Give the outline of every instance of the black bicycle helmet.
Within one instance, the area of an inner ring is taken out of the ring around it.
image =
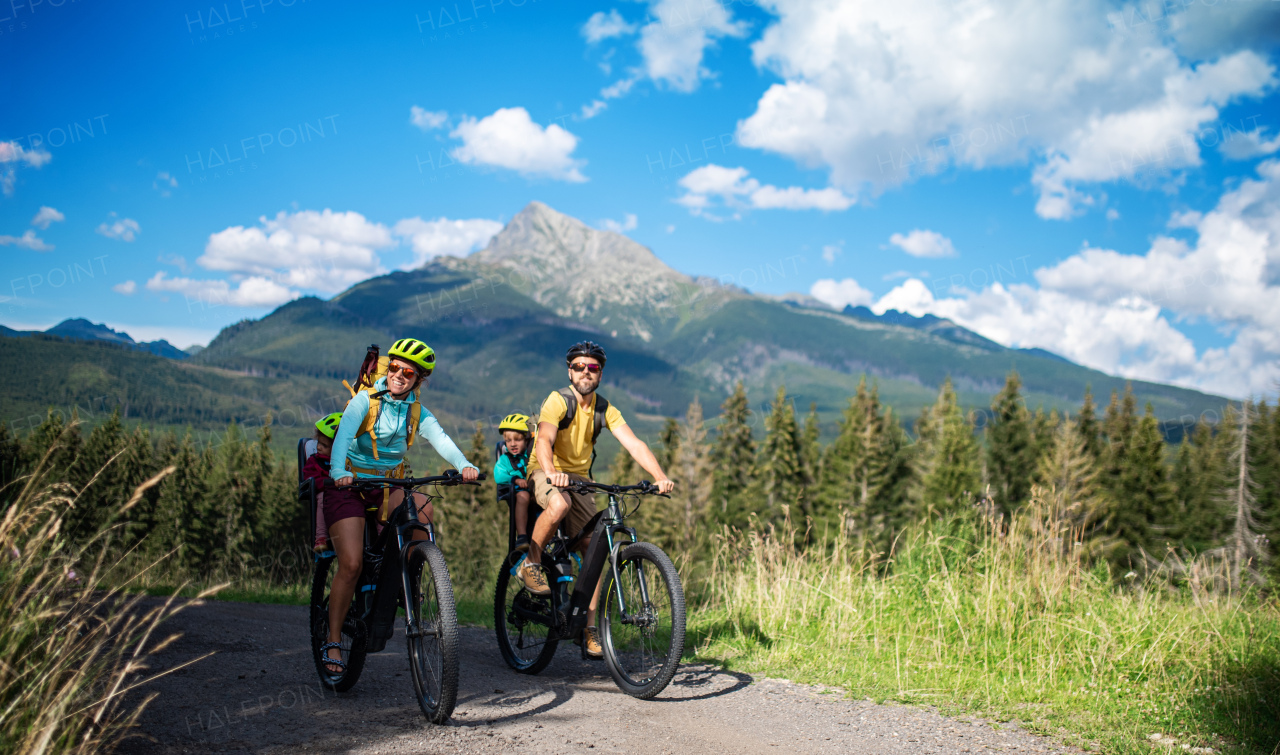
[[[606,356],[604,348],[598,344],[592,341],[583,341],[575,344],[569,348],[566,354],[566,364],[571,364],[576,357],[581,356],[585,356],[595,358],[603,367],[606,361]]]

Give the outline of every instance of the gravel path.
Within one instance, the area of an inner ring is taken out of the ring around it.
[[[450,726],[427,725],[414,702],[401,629],[383,652],[370,656],[356,689],[337,696],[320,688],[310,657],[305,607],[209,602],[189,606],[168,626],[184,636],[161,655],[155,669],[172,668],[213,649],[218,655],[170,674],[148,688],[160,693],[141,719],[141,735],[127,740],[121,752],[142,755],[177,753],[442,753],[517,752],[526,754],[595,752],[644,753],[957,753],[1002,750],[1026,752],[1079,752],[1005,725],[998,731],[979,721],[946,718],[928,710],[843,699],[829,690],[722,670],[705,664],[682,666],[671,686],[656,700],[643,703],[619,692],[602,663],[581,660],[577,647],[563,644],[551,666],[535,678],[514,673],[501,661],[491,629],[463,628],[459,702]]]

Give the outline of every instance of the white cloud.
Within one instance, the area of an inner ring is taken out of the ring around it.
[[[11,196],[14,192],[14,187],[16,183],[16,170],[19,164],[38,169],[51,160],[53,156],[47,151],[37,148],[29,151],[16,141],[0,141],[0,191],[6,196]]]
[[[633,69],[628,76],[617,81],[601,90],[599,98],[584,106],[578,115],[582,119],[589,119],[597,115],[608,107],[608,100],[620,98],[626,95],[643,77],[643,71],[639,69]]]
[[[675,224],[670,224],[665,227],[666,233],[670,234],[675,232],[676,228]]]
[[[417,217],[398,221],[393,228],[395,234],[409,240],[414,253],[414,261],[411,267],[417,267],[438,256],[463,256],[483,247],[503,227],[501,223],[486,219],[467,219],[451,220],[442,217],[428,222]]]
[[[699,0],[693,3],[686,0],[650,0],[650,13],[655,19],[641,28],[638,46],[645,62],[645,72],[650,79],[680,92],[693,92],[702,80],[713,75],[702,64],[705,51],[721,37],[744,37],[748,29],[745,23],[733,21],[729,12],[719,0]]]
[[[137,283],[133,280],[127,280],[123,282],[112,286],[112,290],[123,295],[130,296],[134,294],[137,289]]]
[[[119,218],[112,221],[102,223],[97,227],[96,232],[106,237],[127,242],[133,242],[141,231],[138,222],[129,218]],[[116,213],[111,213],[112,218],[116,217]]]
[[[698,215],[713,207],[717,200],[725,206],[735,210],[744,208],[805,210],[816,209],[827,211],[846,209],[856,201],[834,188],[818,189],[804,189],[800,187],[781,188],[761,183],[750,176],[747,169],[742,167],[730,168],[714,164],[709,164],[690,172],[678,182],[687,192],[675,201],[690,209],[693,214]]]
[[[1200,164],[1199,130],[1215,122],[1226,103],[1260,95],[1275,83],[1275,68],[1260,54],[1241,49],[1214,55],[1212,62],[1187,62],[1161,34],[1127,38],[1101,23],[1112,6],[1104,0],[976,0],[964,3],[918,0],[895,3],[866,3],[855,0],[771,0],[769,8],[778,18],[752,46],[754,63],[783,79],[761,95],[754,113],[737,125],[740,144],[786,155],[806,166],[828,168],[833,186],[854,193],[868,186],[882,188],[954,166],[977,169],[1000,165],[1033,164],[1032,181],[1039,193],[1036,212],[1044,218],[1068,218],[1097,202],[1090,185],[1117,180],[1147,181]]]
[[[203,255],[196,260],[203,268],[277,282],[281,289],[300,288],[332,293],[384,271],[376,252],[395,246],[396,242],[387,226],[369,221],[357,212],[336,212],[326,209],[321,212],[306,210],[290,214],[281,210],[274,218],[260,217],[258,227],[232,226],[210,236]],[[278,299],[282,294],[272,289],[262,296]]]
[[[944,299],[918,279],[909,279],[877,301],[872,310],[898,309],[917,315],[930,313],[949,318],[1009,347],[1043,347],[1088,366],[1127,377],[1172,383],[1237,397],[1273,392],[1280,377],[1280,221],[1280,160],[1260,164],[1258,176],[1223,194],[1215,208],[1197,217],[1190,212],[1178,216],[1178,225],[1194,225],[1198,237],[1194,245],[1171,237],[1157,237],[1144,255],[1131,255],[1090,247],[1056,265],[1034,272],[1039,286],[994,284],[979,292],[959,290]],[[1230,345],[1197,351],[1193,341],[1175,327],[1176,321],[1206,321],[1235,336]]]
[[[440,128],[446,124],[448,117],[447,111],[428,111],[416,105],[411,106],[411,116],[410,120],[411,124],[424,131],[428,131]]]
[[[1110,221],[1114,221],[1120,219],[1121,215],[1117,209],[1113,208],[1108,208],[1105,214],[1106,219]]]
[[[572,155],[579,138],[556,124],[551,124],[544,128],[533,121],[523,107],[501,108],[483,119],[465,118],[450,135],[462,140],[463,144],[452,152],[455,159],[465,164],[488,165],[514,170],[528,177],[544,177],[572,182],[583,182],[587,180],[579,170],[584,161],[574,159]]]
[[[822,259],[829,265],[833,264],[836,259],[843,253],[843,241],[838,244],[834,244],[824,245],[822,249]]]
[[[226,305],[256,308],[274,307],[299,297],[298,293],[265,277],[253,276],[242,279],[234,288],[225,280],[199,280],[187,278],[168,278],[164,271],[158,271],[145,285],[148,291],[178,293],[200,302],[207,307]]]
[[[594,44],[603,40],[633,34],[637,31],[637,25],[626,22],[616,9],[611,9],[607,14],[602,11],[595,12],[582,27],[582,34],[588,43]]]
[[[170,188],[176,188],[179,184],[176,178],[166,171],[159,171],[153,181],[153,189],[159,191],[162,197],[167,197],[171,196]]]
[[[1227,158],[1235,160],[1245,160],[1272,154],[1280,149],[1280,134],[1268,138],[1264,129],[1259,128],[1246,132],[1228,132],[1224,134],[1220,149]]]
[[[21,237],[17,237],[9,235],[0,235],[0,246],[14,245],[40,252],[52,251],[55,247],[46,243],[41,239],[37,237],[34,230],[28,229]]]
[[[625,213],[623,222],[610,219],[602,219],[599,224],[603,229],[619,233],[624,233],[638,227],[638,220],[637,215],[630,213]]]
[[[890,243],[898,247],[911,256],[923,258],[936,258],[957,256],[951,239],[931,230],[916,229],[911,231],[907,234],[895,233],[890,236]]]
[[[41,206],[36,214],[31,221],[31,225],[42,230],[46,230],[53,222],[63,222],[65,219],[65,215],[54,208],[46,206]]]
[[[842,309],[846,306],[867,306],[872,304],[874,297],[872,293],[859,285],[854,278],[846,278],[841,280],[827,279],[820,279],[813,284],[810,289],[810,295],[837,309]]]

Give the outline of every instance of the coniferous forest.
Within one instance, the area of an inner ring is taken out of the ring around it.
[[[1208,555],[1227,559],[1256,581],[1266,578],[1273,542],[1280,541],[1280,412],[1265,402],[1227,405],[1215,423],[1202,418],[1177,444],[1168,444],[1150,407],[1138,408],[1131,392],[1113,393],[1103,407],[1087,392],[1078,413],[1067,416],[1027,407],[1014,372],[983,415],[962,411],[949,381],[917,418],[899,418],[864,380],[849,399],[833,441],[822,446],[816,411],[801,415],[783,386],[762,416],[755,416],[741,383],[723,403],[713,428],[696,400],[681,421],[669,418],[653,449],[678,488],[672,499],[647,501],[638,514],[642,533],[693,564],[722,531],[767,531],[789,522],[799,547],[819,547],[840,533],[886,555],[909,528],[972,510],[1008,517],[1029,503],[1036,486],[1064,501],[1063,514],[1088,545],[1090,558],[1124,570],[1153,567],[1171,554],[1182,560]],[[31,470],[48,451],[51,477],[80,492],[64,528],[72,543],[89,538],[105,525],[116,524],[113,547],[150,558],[172,553],[169,566],[181,573],[272,578],[307,568],[306,512],[296,499],[296,460],[273,453],[270,424],[250,437],[234,423],[210,440],[125,427],[116,415],[88,430],[54,412],[24,438],[0,424],[0,485],[12,498],[15,480]],[[454,570],[474,574],[475,588],[482,588],[492,560],[500,559],[506,513],[492,506],[491,484],[447,497],[441,531],[492,527],[456,534],[469,545],[465,565],[454,560]],[[468,455],[483,469],[491,469],[495,433],[478,424]],[[166,468],[173,468],[122,520],[114,513],[137,485]],[[645,476],[622,451],[600,478],[622,483]],[[473,510],[451,522],[447,512],[462,505]]]

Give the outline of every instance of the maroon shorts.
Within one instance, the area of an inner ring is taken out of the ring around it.
[[[381,505],[383,493],[381,489],[377,489],[365,491],[356,491],[349,488],[327,488],[323,494],[323,515],[327,526],[331,527],[334,523],[343,519],[357,517],[363,518],[366,514],[366,508],[376,508]]]

